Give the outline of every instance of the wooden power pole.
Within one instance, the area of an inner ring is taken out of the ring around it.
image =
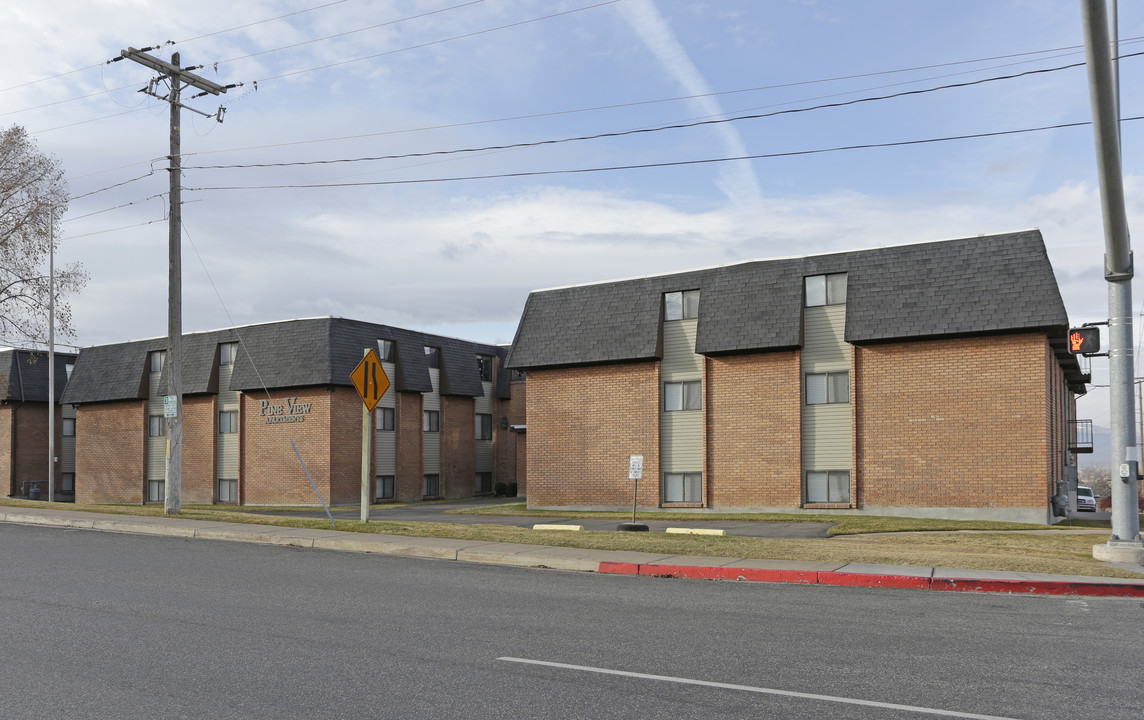
[[[181,510],[181,466],[182,446],[181,427],[182,403],[181,351],[182,341],[181,240],[181,111],[180,95],[182,86],[189,86],[214,95],[226,93],[227,87],[209,81],[181,68],[179,53],[173,53],[170,64],[133,47],[121,52],[121,58],[134,61],[157,72],[168,80],[170,88],[166,96],[157,95],[157,83],[153,82],[143,91],[170,103],[169,205],[169,288],[167,366],[167,394],[169,399],[165,402],[167,449],[164,501],[165,514],[178,514]],[[215,117],[221,122],[222,112],[211,115],[189,108],[208,117]],[[166,407],[174,403],[173,417]]]

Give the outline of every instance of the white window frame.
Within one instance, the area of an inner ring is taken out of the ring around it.
[[[702,385],[700,379],[691,381],[663,382],[663,412],[692,411],[702,410]]]
[[[76,418],[62,418],[62,437],[75,437],[76,433]]]
[[[394,362],[395,352],[395,345],[393,341],[389,340],[379,339],[378,341],[379,359],[383,362]]]
[[[703,489],[702,472],[663,472],[663,500],[664,504],[673,503],[703,503]]]
[[[220,343],[220,366],[226,366],[233,365],[237,359],[238,349],[238,342],[230,342],[228,343]]]
[[[221,410],[218,414],[218,430],[219,434],[237,434],[239,429],[238,426],[238,410]]]
[[[385,407],[379,407],[377,410],[377,430],[380,432],[391,432],[395,431],[395,408]]]
[[[233,478],[218,478],[216,482],[217,490],[217,502],[221,504],[238,504],[238,488],[237,479]],[[228,497],[224,499],[224,482],[227,489]]]
[[[804,374],[805,405],[844,404],[850,404],[850,371],[831,371],[829,372],[813,372]]]
[[[700,290],[693,290],[669,292],[664,294],[664,321],[670,321],[692,319],[698,318],[698,308],[700,296]]]
[[[147,480],[145,484],[146,502],[165,502],[165,480],[160,479],[158,480]]]
[[[805,491],[806,504],[851,504],[851,474],[849,470],[808,470],[805,474]],[[844,489],[845,494],[841,495]]]
[[[434,410],[423,410],[423,432],[436,433],[440,433],[440,411]]]
[[[804,277],[805,297],[805,307],[815,307],[845,304],[847,299],[847,273],[835,273]]]
[[[166,427],[165,416],[158,414],[153,414],[148,416],[148,437],[165,437],[166,433]]]
[[[165,361],[166,351],[164,350],[150,352],[148,360],[149,362],[149,371],[152,373],[161,372]]]

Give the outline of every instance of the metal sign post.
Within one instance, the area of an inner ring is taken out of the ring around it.
[[[632,521],[629,523],[620,523],[617,529],[623,531],[649,531],[648,525],[636,523],[636,514],[638,491],[638,482],[642,477],[644,459],[642,455],[631,455],[629,461],[629,479],[633,481],[633,494]]]
[[[390,382],[381,364],[380,358],[371,347],[364,350],[364,357],[351,373],[351,380],[363,401],[362,432],[361,499],[361,522],[368,522],[370,501],[370,476],[371,414],[382,397],[390,386]]]

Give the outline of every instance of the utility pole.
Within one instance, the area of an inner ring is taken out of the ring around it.
[[[181,510],[181,464],[182,450],[181,421],[183,403],[181,370],[182,324],[181,257],[181,133],[180,120],[182,105],[180,101],[181,88],[186,85],[214,95],[225,93],[228,88],[207,80],[181,68],[179,53],[173,53],[170,64],[133,47],[121,52],[121,59],[129,59],[153,70],[167,78],[170,86],[169,92],[164,98],[157,95],[157,84],[154,80],[144,92],[170,103],[169,207],[169,289],[167,363],[167,394],[174,397],[175,416],[166,418],[167,452],[164,489],[165,514],[178,514]],[[223,113],[221,108],[214,116],[221,122]],[[213,116],[191,108],[187,108],[209,117]]]
[[[48,454],[49,466],[48,489],[48,502],[55,502],[55,452],[54,441],[55,437],[54,420],[55,400],[54,396],[55,378],[54,343],[54,245],[55,241],[54,228],[54,203],[49,203],[50,209],[49,281],[49,331],[48,354]]]
[[[1139,462],[1135,442],[1133,385],[1134,371],[1132,334],[1133,328],[1131,283],[1134,271],[1125,207],[1118,126],[1106,0],[1082,0],[1087,64],[1105,238],[1105,277],[1108,284],[1109,316],[1110,425],[1112,437],[1110,491],[1112,503],[1112,532],[1106,544],[1094,546],[1093,555],[1098,560],[1144,563],[1144,546],[1139,531],[1137,470]]]

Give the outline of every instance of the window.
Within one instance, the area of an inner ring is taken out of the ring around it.
[[[152,351],[149,355],[149,362],[150,372],[154,373],[162,370],[164,361],[165,359],[166,351]]]
[[[160,437],[165,436],[165,418],[161,415],[149,415],[148,432],[148,437]]]
[[[685,473],[664,473],[664,502],[669,503],[675,502],[702,503],[702,472],[687,472]]]
[[[476,355],[478,370],[481,381],[491,382],[493,378],[493,357],[486,355]]]
[[[664,411],[672,411],[697,410],[701,409],[701,381],[688,381],[686,382],[664,382]]]
[[[428,410],[423,412],[423,432],[440,432],[440,415],[439,411]]]
[[[697,318],[697,313],[699,301],[699,290],[692,290],[688,291],[664,293],[664,319],[669,321],[674,320],[692,319]]]
[[[383,362],[395,362],[394,358],[395,354],[395,346],[393,341],[389,340],[378,340],[378,348],[380,360]]]
[[[521,369],[511,369],[510,380],[513,381],[522,381],[526,379],[526,371]]]
[[[218,503],[238,503],[237,488],[237,479],[218,479],[217,500]]]
[[[475,423],[476,431],[475,436],[477,440],[492,440],[493,434],[493,416],[490,414],[482,414],[478,413],[475,417]]]
[[[424,475],[424,496],[436,496],[440,495],[440,475],[435,473]]]
[[[376,490],[378,499],[391,499],[395,498],[395,475],[379,475],[377,478],[377,485]]]
[[[850,503],[850,471],[832,470],[830,471],[807,471],[806,476],[806,503]]]
[[[219,434],[233,434],[238,432],[238,410],[219,411]]]
[[[237,358],[238,343],[224,343],[219,345],[220,355],[220,366],[224,366],[233,365]]]
[[[389,408],[383,407],[377,409],[377,427],[379,431],[395,431],[395,408]]]
[[[439,348],[426,346],[424,348],[426,356],[427,368],[440,368],[440,352]]]
[[[811,307],[829,305],[845,304],[847,292],[847,276],[844,272],[836,274],[811,276],[805,277],[806,306]]]
[[[65,365],[66,379],[70,380],[72,373],[74,369],[74,363],[69,363]]]
[[[76,433],[76,420],[73,418],[63,418],[62,425],[62,435],[65,437],[74,437]]]
[[[60,493],[74,494],[75,490],[75,472],[65,472],[61,474]]]
[[[146,482],[146,488],[147,502],[164,502],[165,498],[165,480],[150,480]]]
[[[849,371],[840,372],[814,373],[806,373],[806,405],[827,404],[842,404],[849,403]]]
[[[475,493],[479,494],[492,492],[492,472],[477,472],[475,479]]]

